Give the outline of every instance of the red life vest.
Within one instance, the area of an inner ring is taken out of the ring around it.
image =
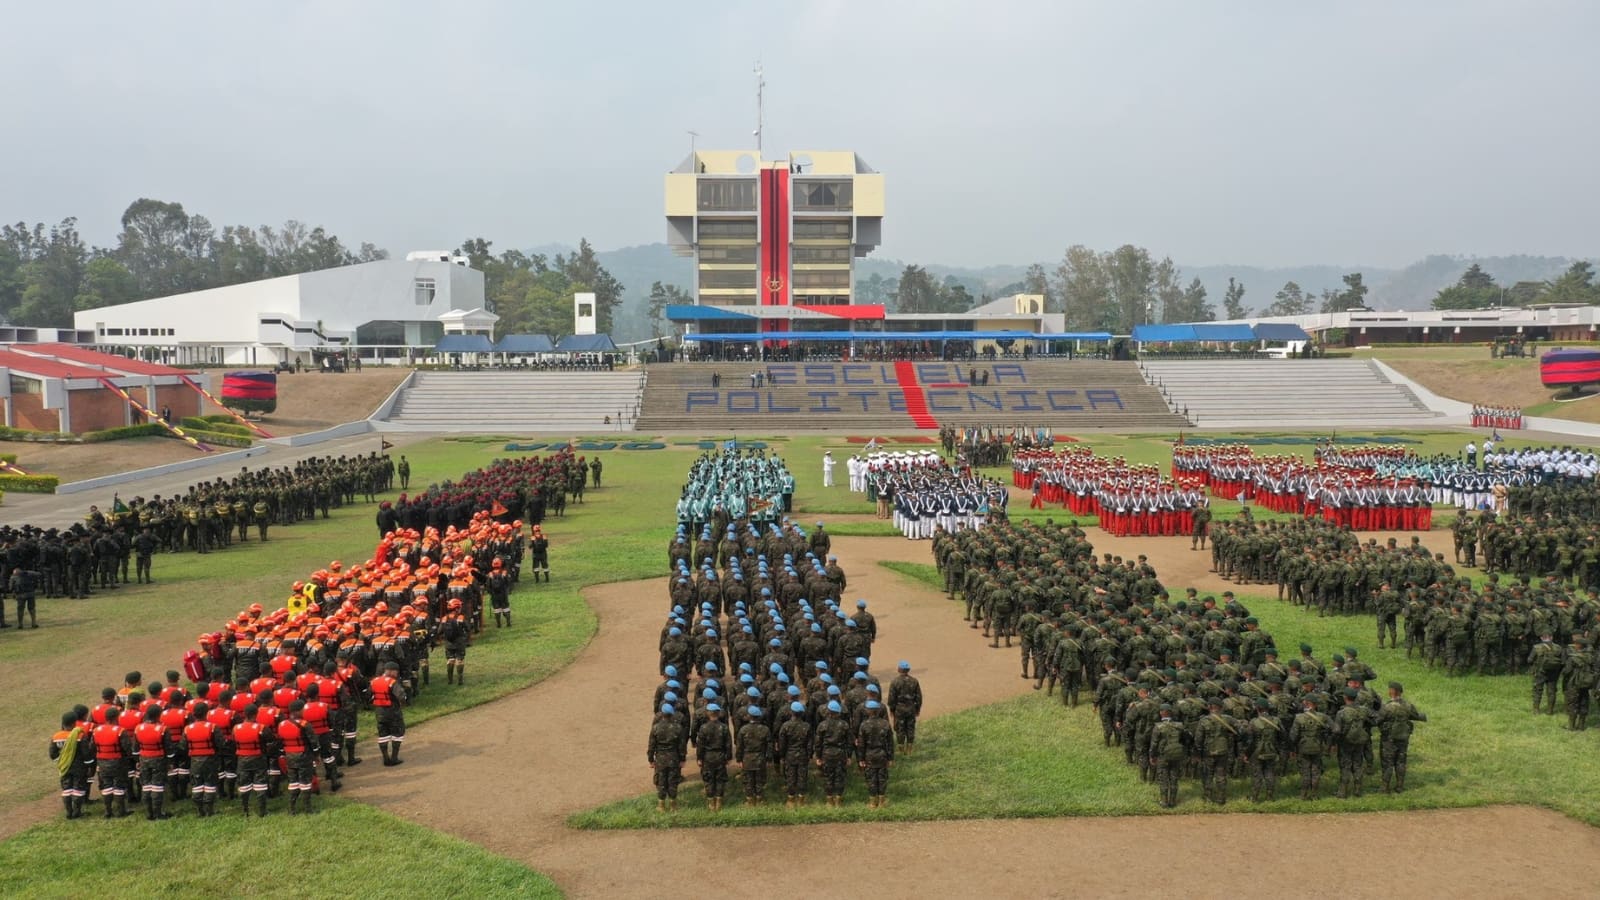
[[[319,676],[311,672],[307,672],[300,675],[295,681],[295,687],[302,695],[306,692],[309,685],[319,681]]]
[[[331,678],[321,678],[317,681],[319,698],[332,711],[336,711],[340,708],[339,693],[342,685],[335,679]]]
[[[166,752],[164,741],[166,732],[160,724],[151,722],[142,722],[134,730],[134,736],[138,746],[138,753],[141,759],[163,758]]]
[[[214,740],[215,727],[208,721],[197,721],[185,726],[183,733],[188,745],[190,757],[201,756],[213,756],[216,752]]]
[[[331,729],[329,725],[329,707],[320,701],[311,701],[304,706],[303,717],[317,735],[327,734]]]
[[[129,710],[120,714],[114,722],[109,722],[105,724],[116,724],[124,730],[129,731],[135,728],[142,720],[142,714],[137,711]]]
[[[241,757],[260,757],[262,753],[261,737],[263,729],[261,725],[255,722],[245,721],[233,728],[233,736],[237,749],[237,755]]]
[[[256,723],[265,728],[274,728],[279,720],[279,714],[276,708],[268,706],[269,707],[261,707],[258,711]]]
[[[292,673],[296,663],[296,657],[291,652],[282,652],[273,657],[269,665],[272,671],[282,680],[287,681]]]
[[[96,750],[96,760],[111,761],[120,760],[123,756],[121,739],[124,732],[119,726],[112,724],[105,724],[95,727],[93,733],[93,740]]]
[[[95,725],[105,724],[109,721],[114,722],[121,713],[121,707],[111,703],[102,703],[93,708],[90,715],[91,720]]]
[[[209,712],[206,719],[214,728],[218,732],[225,735],[231,732],[235,716],[231,710],[216,707]]]
[[[278,725],[277,732],[279,739],[283,742],[285,754],[302,754],[307,752],[306,729],[302,724],[292,719],[286,719]]]
[[[396,680],[385,675],[374,678],[370,684],[372,695],[372,703],[374,707],[386,708],[395,705],[392,690]]]
[[[299,697],[299,692],[290,687],[283,687],[276,690],[273,695],[273,704],[280,709],[287,710],[290,705]]]
[[[160,717],[160,724],[175,741],[177,739],[187,721],[187,717],[181,708],[171,708],[163,711]]]

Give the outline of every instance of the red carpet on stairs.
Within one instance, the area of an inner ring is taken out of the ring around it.
[[[939,423],[930,413],[923,389],[918,383],[914,365],[908,361],[900,361],[895,363],[896,378],[905,398],[907,412],[918,429],[935,430],[939,428]]]

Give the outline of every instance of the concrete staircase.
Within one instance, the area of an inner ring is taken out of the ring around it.
[[[490,370],[475,372],[418,372],[379,427],[395,431],[505,433],[517,435],[551,433],[569,435],[574,432],[598,434],[632,430],[641,396],[643,374],[638,371],[608,372],[524,372]],[[605,424],[605,416],[611,416],[611,424]],[[618,428],[619,412],[624,424]]]
[[[946,424],[1028,425],[1072,429],[1164,430],[1188,426],[1188,422],[1170,410],[1157,390],[1145,383],[1135,363],[1097,360],[1003,360],[980,364],[928,362],[679,363],[650,365],[638,430],[648,432],[688,431],[710,433],[758,427],[815,431],[851,430],[882,434],[886,430],[932,430]],[[970,386],[966,381],[972,368],[990,374],[989,385]],[[767,378],[759,389],[751,387],[750,374],[761,370]],[[713,372],[721,375],[720,386],[712,387]]]
[[[1186,411],[1197,427],[1264,428],[1329,425],[1362,426],[1437,425],[1442,414],[1428,408],[1409,388],[1395,383],[1366,360],[1289,360],[1146,361],[1142,364],[1147,379],[1165,393],[1173,409]]]

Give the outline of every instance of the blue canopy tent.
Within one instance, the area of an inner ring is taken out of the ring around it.
[[[1256,338],[1265,341],[1308,342],[1312,339],[1309,334],[1298,325],[1289,323],[1261,323],[1252,327]]]
[[[546,354],[554,352],[555,348],[549,337],[541,334],[516,334],[514,335],[505,335],[494,345],[493,351],[508,354]]]
[[[594,335],[568,335],[562,338],[555,346],[555,352],[562,353],[616,353],[618,349],[609,335],[596,334]]]

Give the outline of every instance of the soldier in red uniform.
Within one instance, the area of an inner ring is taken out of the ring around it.
[[[218,786],[218,734],[216,726],[207,719],[211,709],[207,703],[201,701],[196,703],[192,711],[193,720],[184,726],[182,733],[183,750],[189,759],[195,804],[200,817],[207,817],[214,815]]]
[[[372,680],[370,687],[377,720],[377,739],[385,766],[401,765],[400,751],[404,736],[405,728],[402,708],[406,698],[404,689],[398,677],[399,668],[397,662],[385,662],[383,674]]]
[[[188,796],[189,774],[188,758],[181,746],[182,730],[189,719],[183,707],[186,697],[181,691],[172,695],[172,702],[166,705],[159,715],[159,722],[166,734],[168,748],[166,778],[173,800],[182,800]]]
[[[139,779],[149,821],[171,818],[171,814],[164,811],[165,793],[169,770],[168,757],[174,749],[169,741],[167,731],[161,721],[164,714],[158,707],[152,706],[146,710],[142,721],[133,729],[133,738],[137,746]]]
[[[127,814],[128,769],[127,762],[134,750],[132,735],[116,724],[108,722],[94,727],[92,735],[100,790],[105,809],[105,818],[113,818],[113,802],[116,802],[116,815],[124,818]]]
[[[236,718],[233,706],[236,696],[233,690],[225,690],[219,695],[217,704],[210,708],[205,718],[213,725],[216,748],[219,794],[224,799],[237,798],[237,762],[230,738]]]
[[[291,704],[285,717],[278,723],[276,735],[282,743],[287,766],[290,803],[289,808],[290,815],[297,815],[303,800],[305,813],[313,813],[310,796],[315,775],[314,730],[303,718],[305,703],[297,699]]]
[[[258,816],[266,816],[268,785],[266,757],[267,748],[262,725],[257,721],[258,709],[253,703],[243,709],[243,720],[233,727],[231,736],[238,762],[237,782],[244,814],[248,818],[251,794],[258,796]]]
[[[332,726],[333,709],[321,699],[322,684],[317,683],[309,686],[307,692],[307,700],[304,705],[303,718],[311,727],[314,737],[314,748],[316,755],[321,757],[324,767],[324,776],[329,781],[330,791],[336,792],[342,787],[337,766],[339,757],[336,740],[337,736]]]

